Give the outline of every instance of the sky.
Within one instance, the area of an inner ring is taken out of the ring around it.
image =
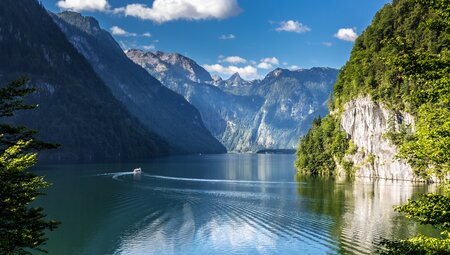
[[[354,41],[369,24],[377,11],[391,1],[385,0],[214,0],[41,0],[45,7],[54,13],[69,10],[76,11],[99,20],[101,27],[110,32],[124,49],[136,48],[151,51],[177,52],[193,59],[213,74],[226,78],[237,72],[245,79],[263,78],[270,71],[278,67],[292,69],[319,67],[341,68],[349,58]]]

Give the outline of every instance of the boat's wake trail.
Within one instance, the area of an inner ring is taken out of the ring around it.
[[[293,185],[304,184],[301,182],[279,181],[269,181],[247,180],[238,180],[216,179],[190,178],[184,177],[174,177],[170,176],[154,175],[143,173],[139,176],[153,179],[157,179],[173,181],[186,182],[195,182],[214,183],[237,184],[255,184],[264,185],[266,184],[271,185],[276,184],[289,185]],[[112,176],[113,179],[117,180],[122,181],[121,177],[129,175],[134,175],[134,172],[118,172],[114,173],[109,173],[99,174],[96,176]]]

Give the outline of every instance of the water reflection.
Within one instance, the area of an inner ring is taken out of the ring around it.
[[[405,203],[419,193],[433,192],[437,189],[435,185],[414,184],[409,182],[385,180],[376,180],[360,178],[353,180],[317,179],[304,177],[297,180],[309,182],[314,189],[299,187],[298,191],[300,196],[307,197],[314,199],[315,203],[310,203],[310,209],[318,213],[322,213],[331,216],[335,224],[330,230],[333,236],[335,236],[339,242],[339,253],[346,254],[360,253],[367,254],[380,248],[378,244],[381,238],[394,239],[399,239],[406,238],[419,232],[434,233],[432,229],[425,227],[420,227],[413,223],[408,221],[394,210],[394,207]]]
[[[393,211],[393,206],[403,203],[415,194],[425,192],[432,187],[402,182],[359,180],[348,182],[340,180],[301,178],[295,181],[294,156],[288,155],[235,155],[195,156],[163,159],[148,163],[119,165],[64,166],[42,167],[36,170],[45,175],[55,184],[49,191],[49,195],[39,202],[47,209],[50,217],[60,219],[63,223],[57,232],[51,233],[48,248],[52,254],[231,254],[371,254],[377,247],[376,242],[379,237],[403,237],[423,230],[405,220]],[[126,169],[132,169],[141,166],[144,173],[138,177],[130,173],[121,173]]]

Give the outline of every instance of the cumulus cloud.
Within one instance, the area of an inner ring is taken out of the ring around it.
[[[272,64],[266,62],[262,62],[258,64],[257,67],[261,69],[271,69],[273,67]]]
[[[110,30],[113,35],[120,36],[137,36],[137,34],[135,33],[131,33],[117,26],[114,26],[110,28]]]
[[[233,34],[224,34],[220,36],[219,39],[224,40],[229,40],[234,39],[237,37]]]
[[[337,38],[341,40],[348,41],[352,42],[355,41],[358,36],[354,30],[353,28],[342,28],[338,30],[338,31],[334,36]]]
[[[279,64],[279,60],[275,57],[269,57],[267,58],[261,59],[261,62],[269,63],[272,64],[277,65]]]
[[[61,0],[57,2],[57,6],[63,9],[66,9],[76,11],[105,11],[111,8],[107,0]]]
[[[190,20],[213,19],[224,19],[238,14],[241,10],[236,0],[154,0],[151,7],[143,4],[136,3],[128,5],[124,7],[115,9],[115,13],[122,13],[126,16],[136,17],[145,20],[151,20],[160,23],[182,19]]]
[[[222,75],[231,75],[235,73],[239,73],[242,78],[250,80],[258,78],[257,69],[254,67],[249,65],[244,67],[230,66],[224,66],[219,64],[216,64],[212,65],[203,65],[203,66],[207,71],[211,72],[215,72]]]
[[[245,63],[247,62],[247,60],[241,57],[237,56],[231,56],[227,57],[223,57],[221,60],[221,62],[227,62],[232,64],[236,64]]]
[[[273,65],[279,65],[280,62],[279,61],[276,57],[270,57],[266,58],[263,58],[257,66],[258,68],[263,69],[269,69],[273,68]]]
[[[142,36],[147,37],[151,37],[152,36],[151,33],[147,32],[145,33],[143,33]]]
[[[303,33],[311,31],[311,29],[307,26],[297,21],[291,20],[287,20],[289,21],[284,21],[280,22],[280,26],[276,28],[276,31],[281,32],[283,31],[288,32]]]

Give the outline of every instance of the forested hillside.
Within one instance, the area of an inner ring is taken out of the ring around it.
[[[356,41],[349,60],[342,70],[335,85],[331,105],[333,114],[316,124],[299,144],[297,166],[300,171],[313,174],[320,173],[328,175],[336,174],[337,168],[332,164],[311,158],[311,152],[326,156],[316,151],[323,151],[329,159],[332,154],[335,161],[352,168],[350,160],[344,155],[350,155],[356,151],[351,142],[353,137],[337,132],[325,132],[329,126],[336,127],[342,126],[341,118],[347,103],[358,98],[369,96],[375,105],[387,108],[390,115],[389,119],[383,120],[390,130],[383,136],[398,147],[398,156],[411,165],[416,176],[428,178],[432,175],[440,177],[449,172],[450,152],[450,42],[449,1],[433,1],[395,0],[392,4],[388,4],[377,13],[371,24]],[[405,119],[409,115],[413,116],[415,124],[408,123]],[[345,152],[350,147],[350,151]]]

